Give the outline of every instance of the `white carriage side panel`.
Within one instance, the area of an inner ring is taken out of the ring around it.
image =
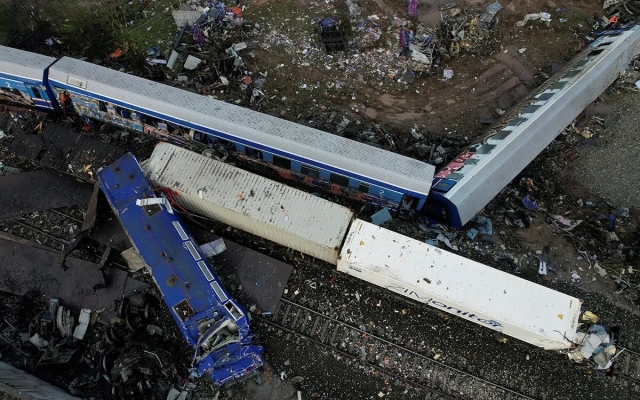
[[[562,349],[571,347],[571,340],[575,334],[581,305],[578,299],[525,280],[427,244],[357,219],[353,224],[344,243],[338,263],[338,270],[424,303],[436,308],[542,348],[549,349]]]
[[[467,223],[536,157],[592,102],[608,87],[613,83],[635,55],[640,54],[640,27],[634,27],[632,31],[624,33],[619,37],[601,39],[617,41],[604,48],[599,58],[585,67],[564,89],[554,96],[531,116],[514,130],[515,132],[505,138],[502,143],[483,159],[482,163],[471,168],[446,196],[456,205],[463,225]]]
[[[125,104],[136,106],[176,120],[214,129],[236,138],[241,138],[240,142],[249,145],[256,143],[277,150],[298,155],[298,161],[302,161],[300,157],[335,168],[348,171],[383,183],[426,195],[430,190],[435,169],[432,165],[414,159],[302,125],[194,93],[64,56],[50,70],[50,81],[67,86],[72,78],[84,83],[86,91]]]
[[[180,195],[174,197],[181,205],[190,210],[328,262],[335,264],[339,253],[339,249],[354,214],[349,209],[318,197],[173,145],[162,143],[157,145],[150,159],[144,163],[145,174],[156,185],[174,190]]]
[[[44,70],[57,60],[55,58],[39,54],[11,48],[10,47],[0,46],[0,71],[15,76],[42,82],[44,74]]]

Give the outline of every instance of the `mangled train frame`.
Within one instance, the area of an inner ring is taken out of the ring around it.
[[[252,374],[262,365],[262,347],[254,344],[254,337],[251,332],[247,313],[226,291],[207,260],[179,217],[175,214],[167,201],[155,193],[144,176],[136,159],[130,154],[126,154],[113,164],[98,171],[100,186],[113,210],[131,241],[149,268],[152,277],[187,343],[194,348],[193,371],[197,376],[209,373],[217,385],[223,385]]]

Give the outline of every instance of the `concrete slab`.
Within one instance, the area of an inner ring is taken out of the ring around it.
[[[292,266],[227,239],[223,238],[227,250],[209,259],[216,272],[226,288],[234,298],[238,299],[242,305],[248,308],[254,306],[264,312],[274,312],[282,295],[292,270]],[[219,239],[219,236],[205,230],[188,219],[184,220],[191,234],[199,245]]]
[[[210,258],[213,262],[214,267],[228,290],[234,285],[241,290],[233,294],[239,301],[247,307],[255,306],[265,312],[274,312],[282,295],[292,270],[292,266],[228,240],[224,239],[227,250]]]
[[[18,131],[15,138],[11,144],[10,150],[16,154],[32,160],[36,160],[44,148],[44,145],[41,137],[36,134],[32,134],[22,131]]]
[[[0,220],[5,221],[19,218],[23,214],[55,208],[88,203],[91,197],[92,185],[81,181],[68,175],[52,171],[40,170],[0,176]]]
[[[136,290],[144,290],[148,285],[142,282],[129,278],[126,272],[110,268],[104,270],[107,283],[107,288],[99,288],[102,282],[102,277],[97,264],[69,257],[66,259],[67,271],[63,270],[59,265],[59,253],[0,238],[0,290],[15,294],[22,295],[30,291],[38,291],[43,298],[59,298],[63,304],[78,308],[89,308],[95,310],[104,310],[99,316],[105,321],[116,314],[110,311],[115,301],[131,294]]]

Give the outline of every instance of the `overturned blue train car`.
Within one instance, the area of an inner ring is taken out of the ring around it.
[[[250,330],[247,313],[235,300],[231,299],[193,239],[166,199],[157,195],[150,186],[133,154],[126,154],[113,164],[98,171],[101,188],[131,241],[149,267],[153,278],[179,328],[189,345],[194,348],[193,370],[199,376],[209,373],[216,385],[223,385],[252,374],[262,365],[262,347],[254,344],[254,337]]]

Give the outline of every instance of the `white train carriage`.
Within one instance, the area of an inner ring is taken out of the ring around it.
[[[338,270],[462,318],[547,350],[570,348],[572,339],[576,333],[581,305],[580,300],[427,244],[360,220],[355,220],[347,236],[338,261]]]
[[[559,135],[581,112],[615,81],[635,55],[640,54],[640,25],[627,30],[600,37],[570,63],[568,69],[560,70],[561,76],[558,80],[551,79],[527,101],[523,102],[520,114],[492,132],[483,140],[471,146],[436,174],[431,194],[428,199],[430,214],[442,222],[458,228],[463,226],[479,212],[513,179]]]
[[[318,197],[173,145],[162,143],[157,145],[151,157],[143,165],[146,175],[154,184],[177,192],[176,201],[185,208],[206,216],[333,264],[337,262],[340,247],[354,214],[349,209]]]

